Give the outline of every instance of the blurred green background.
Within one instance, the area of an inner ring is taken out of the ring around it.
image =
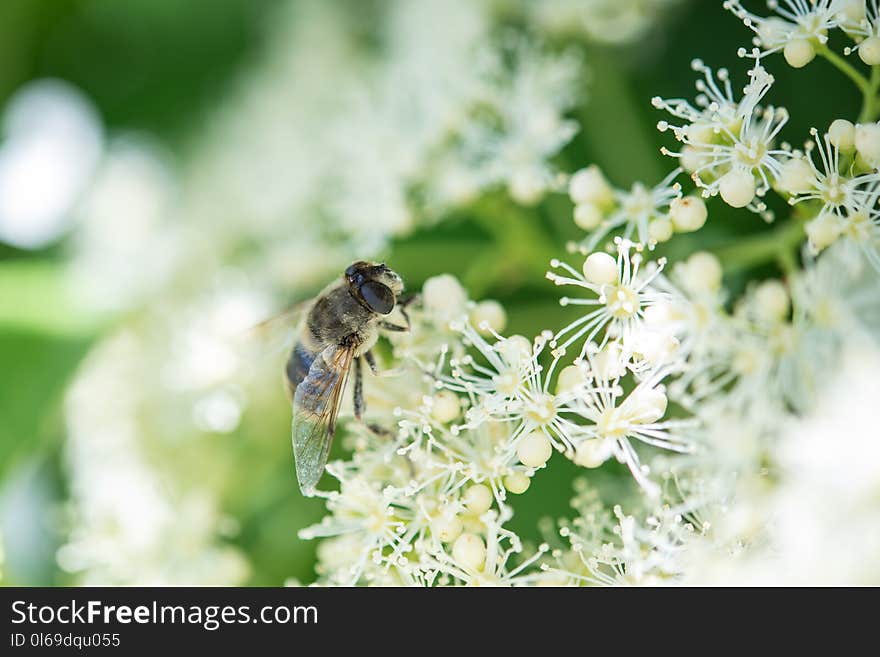
[[[259,66],[274,18],[285,3],[274,0],[3,0],[0,4],[0,110],[26,82],[54,77],[71,83],[94,103],[107,134],[139,132],[162,146],[173,161],[186,161],[204,126],[238,91],[240,78]],[[56,549],[65,541],[63,515],[69,480],[60,453],[66,436],[61,406],[66,386],[90,347],[129,315],[84,315],[68,298],[63,278],[69,235],[62,235],[47,245],[28,250],[0,243],[0,506],[5,547],[4,584],[53,585],[72,581],[55,563]],[[560,170],[571,171],[596,161],[616,186],[625,188],[638,179],[654,185],[674,165],[658,153],[666,138],[654,129],[659,114],[650,105],[651,96],[693,97],[693,75],[689,63],[697,55],[712,66],[728,65],[739,87],[746,66],[734,54],[752,35],[715,1],[676,4],[650,32],[628,46],[602,46],[574,37],[550,43],[553,48],[572,46],[583,52],[591,75],[584,82],[586,102],[579,102],[574,116],[582,128],[557,159]],[[542,278],[547,258],[564,253],[564,242],[579,236],[567,198],[551,195],[535,209],[522,209],[499,191],[454,212],[441,223],[396,240],[385,255],[413,289],[442,270],[459,275],[474,297],[498,298],[509,311],[509,332],[532,334],[565,318],[553,287]],[[321,516],[321,503],[300,498],[290,474],[289,441],[284,432],[289,411],[279,396],[266,424],[278,427],[277,441],[261,439],[258,446],[238,432],[224,438],[239,468],[223,508],[240,525],[231,542],[242,549],[251,563],[248,584],[279,584],[289,577],[312,580],[314,546],[297,540],[295,531]],[[779,61],[770,66],[778,81],[773,93],[789,99],[810,95],[810,113],[795,112],[785,132],[794,142],[806,138],[810,125],[824,126],[837,115],[856,114],[859,101],[854,89],[822,60],[803,70],[791,70]],[[516,529],[533,536],[540,517],[564,515],[574,468],[557,456],[553,467],[538,474],[533,491],[517,503]],[[708,227],[694,236],[675,237],[667,251],[672,259],[698,248],[714,248],[766,227],[713,203]],[[369,41],[383,17],[383,2],[346,2],[351,27]],[[493,216],[517,217],[514,228],[493,229]],[[735,289],[743,285],[745,272],[731,272],[726,282]]]

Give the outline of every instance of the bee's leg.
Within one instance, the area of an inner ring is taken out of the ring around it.
[[[397,306],[406,323],[405,327],[386,321],[380,321],[379,326],[386,330],[397,332],[409,332],[411,329],[411,320],[406,310],[407,307],[419,298],[419,294],[414,294],[397,302]]]
[[[361,358],[357,357],[354,361],[355,377],[354,383],[353,398],[354,415],[358,421],[362,420],[363,414],[365,409],[363,395],[363,378],[361,362]]]
[[[365,423],[363,420],[363,415],[365,411],[365,405],[363,395],[363,376],[361,358],[365,359],[373,372],[378,375],[378,371],[376,365],[375,360],[371,352],[367,351],[362,356],[354,359],[354,385],[353,398],[354,414],[357,421],[361,423],[371,432],[375,435],[381,437],[386,437],[391,435],[391,431],[374,423]]]
[[[356,419],[364,425],[370,432],[379,437],[387,437],[391,435],[393,431],[374,423],[369,423],[363,422],[363,414],[365,407],[363,396],[363,380],[361,362],[362,357],[367,363],[374,375],[380,375],[373,355],[371,351],[366,351],[362,356],[355,359],[354,410]]]
[[[403,298],[398,301],[397,305],[404,309],[421,298],[419,293],[414,293],[410,295]]]
[[[406,332],[410,330],[410,326],[400,326],[390,322],[384,321],[379,321],[379,327],[386,330],[397,332]],[[409,322],[408,317],[407,318],[407,322]]]
[[[367,351],[362,355],[367,362],[371,370],[374,375],[378,375],[379,373],[376,363],[375,358],[371,351]]]
[[[400,311],[406,322],[406,329],[407,331],[411,330],[411,321],[407,311],[407,307],[416,301],[419,300],[420,296],[419,294],[413,294],[408,297],[400,301],[398,305]]]
[[[372,370],[373,375],[383,377],[393,377],[398,376],[403,372],[403,368],[384,369],[380,372],[377,366],[372,352],[368,351],[363,354],[363,356]]]
[[[376,436],[384,438],[389,436],[393,433],[390,430],[374,423],[365,424],[366,428]]]

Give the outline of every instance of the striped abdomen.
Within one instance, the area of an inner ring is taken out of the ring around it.
[[[285,376],[289,392],[292,397],[295,393],[297,388],[307,376],[317,354],[306,348],[301,342],[297,342],[287,362],[285,370]]]

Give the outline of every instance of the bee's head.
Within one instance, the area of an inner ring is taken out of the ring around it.
[[[400,276],[383,264],[376,264],[363,261],[358,261],[349,266],[344,273],[351,293],[360,303],[373,312],[384,315],[391,313],[394,308],[398,295],[403,291],[404,285]]]

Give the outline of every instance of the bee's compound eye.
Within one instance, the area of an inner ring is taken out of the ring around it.
[[[375,312],[379,314],[386,315],[390,313],[394,308],[395,302],[394,296],[391,290],[383,284],[375,281],[367,281],[360,286],[359,290],[361,297],[366,305]]]
[[[356,261],[346,268],[344,275],[349,278],[351,278],[358,274],[362,275],[371,268],[371,265],[365,261]]]

